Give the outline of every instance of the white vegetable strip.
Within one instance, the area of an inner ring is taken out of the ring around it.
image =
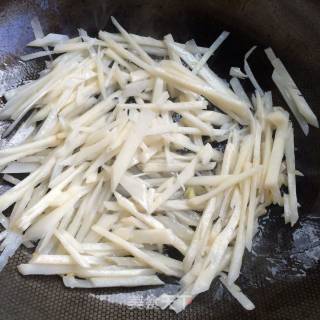
[[[76,270],[76,274],[81,277],[90,277],[88,278],[95,277],[126,277],[146,275],[151,275],[155,274],[155,271],[151,269],[143,268],[124,268],[116,266],[110,265],[111,266],[106,266],[102,268],[89,268],[85,269],[81,268],[75,269]]]
[[[286,144],[285,145],[285,154],[287,167],[288,183],[289,194],[288,198],[290,210],[290,222],[292,226],[297,222],[298,218],[298,204],[296,190],[295,165],[294,142],[294,138],[292,124],[290,123],[289,125]]]
[[[282,96],[286,102],[290,109],[300,126],[305,135],[308,135],[309,131],[309,127],[308,124],[303,117],[299,112],[295,104],[292,99],[292,98],[287,92],[283,84],[282,84],[280,75],[276,72],[273,72],[272,77],[272,78],[274,82],[277,86]]]
[[[270,156],[269,165],[266,177],[265,184],[267,188],[274,189],[278,187],[278,179],[280,171],[280,168],[284,154],[284,149],[288,131],[288,115],[281,111],[276,111],[269,115],[269,118],[277,128],[276,131],[272,151]]]
[[[106,89],[105,84],[105,78],[104,71],[101,58],[102,57],[102,53],[99,46],[98,54],[97,52],[96,59],[96,67],[97,69],[99,86],[103,99],[106,99],[107,97]]]
[[[236,78],[232,78],[230,81],[230,84],[233,90],[238,97],[243,101],[247,103],[247,105],[251,107],[251,103],[250,100],[244,90],[242,86],[240,81]]]
[[[54,46],[59,43],[62,43],[67,41],[68,39],[69,41],[69,37],[65,35],[52,33],[50,33],[45,36],[43,36],[34,40],[29,43],[28,42],[28,46],[33,47],[37,47]]]
[[[152,216],[138,212],[136,208],[132,202],[116,192],[115,195],[118,203],[120,207],[121,207],[129,212],[138,219],[148,225],[152,228],[156,229],[160,229],[164,228],[164,226]]]
[[[127,277],[119,278],[121,277],[103,278],[92,278],[90,279],[93,284],[93,287],[130,287],[143,286],[158,285],[162,285],[165,283],[156,276],[137,276],[135,277]]]
[[[230,284],[236,281],[239,278],[243,255],[245,250],[246,238],[246,231],[247,211],[247,207],[249,199],[250,191],[250,179],[247,180],[242,183],[243,187],[242,192],[243,193],[242,198],[240,217],[237,235],[228,272],[228,283]]]
[[[199,119],[204,121],[212,123],[212,124],[217,126],[221,126],[226,123],[232,120],[226,115],[222,113],[214,111],[204,111],[198,114]]]
[[[108,230],[112,228],[114,225],[119,219],[119,214],[102,214],[96,224]],[[97,242],[102,239],[101,238],[101,237],[91,230],[85,238],[84,241],[93,242]]]
[[[288,94],[290,95],[298,110],[307,121],[307,122],[316,127],[319,127],[319,123],[315,115],[297,87],[295,83],[287,71],[281,60],[276,57],[272,49],[270,48],[265,50],[266,54],[276,71],[282,79],[281,80],[282,84],[286,89]]]
[[[255,307],[253,303],[248,299],[248,297],[243,294],[241,290],[237,285],[228,283],[226,275],[223,272],[220,276],[220,280],[223,284],[228,290],[232,295],[233,297],[237,299],[240,304],[247,310],[253,310]]]
[[[220,184],[227,179],[231,177],[231,175],[214,175],[210,176],[195,176],[189,179],[186,183],[187,186],[216,186]],[[168,180],[165,178],[160,178],[156,179],[145,179],[146,183],[156,186],[158,186],[166,180]]]
[[[202,203],[207,201],[211,198],[215,196],[224,191],[232,186],[237,184],[257,173],[261,170],[261,166],[257,166],[242,173],[236,176],[231,176],[231,178],[222,183],[215,189],[203,195],[195,197],[189,200],[189,203],[193,206],[197,206]]]
[[[46,243],[53,234],[55,229],[63,217],[65,215],[72,210],[73,210],[75,203],[78,199],[76,198],[68,201],[68,202],[52,211],[46,215],[42,215],[40,219],[35,222],[26,232],[24,237],[28,240],[34,240],[43,239],[43,241],[38,248],[40,252],[44,247]]]
[[[109,57],[115,61],[120,65],[124,66],[127,70],[132,71],[133,71],[133,67],[112,50],[110,49],[108,49],[103,51],[103,53],[107,55]],[[150,77],[149,76],[148,73],[146,78]],[[132,76],[131,75],[131,80],[134,81],[132,78]],[[130,76],[132,73],[131,71],[131,73]]]
[[[134,50],[136,50],[143,60],[144,60],[148,63],[152,64],[154,63],[153,61],[139,45],[126,31],[125,29],[121,27],[114,17],[111,17],[111,20],[114,25],[120,32],[126,41],[132,46]]]
[[[144,109],[137,122],[130,132],[129,139],[125,142],[114,163],[112,167],[112,174],[111,187],[113,191],[116,189],[123,175],[128,168],[136,151],[136,150],[146,134],[151,121],[154,117],[154,113],[153,113]]]
[[[12,204],[22,197],[27,188],[33,188],[40,182],[46,178],[52,168],[54,164],[54,157],[53,159],[48,160],[45,164],[31,174],[17,185],[5,193],[0,196],[0,206],[1,212],[7,208]]]
[[[154,38],[150,37],[146,37],[134,34],[130,34],[134,39],[137,43],[143,46],[157,47],[160,48],[166,48],[164,41],[158,40]],[[99,37],[104,40],[108,38],[108,37],[113,39],[115,41],[123,43],[126,42],[126,41],[121,34],[109,33],[110,32],[100,31],[99,33]],[[198,45],[197,50],[199,50],[195,53],[205,53],[208,49],[209,48],[203,47],[199,47]],[[180,47],[185,47],[185,45],[181,43],[175,43]]]
[[[29,173],[35,171],[38,167],[39,169],[40,164],[33,162],[11,162],[6,168],[1,171],[1,173],[10,173],[14,174],[21,173]],[[24,159],[23,159],[24,161],[26,160]]]
[[[140,179],[131,175],[127,174],[125,174],[122,178],[120,182],[121,185],[133,198],[136,201],[147,211],[149,211],[148,196],[148,192],[146,184]]]
[[[43,57],[56,53],[53,51],[40,51],[38,52],[32,53],[20,56],[20,59],[24,61],[27,61]]]
[[[23,145],[0,150],[0,156],[4,157],[7,156],[17,154],[35,149],[36,150],[40,149],[39,151],[46,148],[51,147],[58,143],[59,139],[63,138],[63,135],[55,135],[33,142],[27,143]]]
[[[247,78],[247,75],[243,73],[239,67],[231,67],[229,73],[230,76],[237,78],[243,79]]]
[[[79,279],[74,278],[74,276],[68,275],[67,276],[63,276],[63,282],[65,286],[65,287],[72,288],[90,288],[94,287],[94,286],[91,281]]]
[[[264,93],[254,76],[250,67],[247,61],[247,60],[252,53],[256,48],[256,46],[253,46],[246,54],[244,60],[244,69],[246,74],[254,87],[258,92],[261,95],[259,96],[263,96]]]
[[[233,95],[233,93],[223,81],[223,80],[218,77],[213,71],[205,66],[203,66],[199,71],[198,73],[200,77],[204,79],[211,87],[218,89],[225,93],[231,95],[229,94]],[[170,43],[169,46],[187,63],[190,68],[194,68],[197,64],[199,62],[197,58],[191,53],[180,46],[176,44]]]
[[[16,251],[20,246],[22,243],[22,235],[18,233],[11,231],[9,231],[6,235],[6,237],[2,243],[3,250],[0,256],[0,271],[2,271],[4,267],[7,263],[9,258],[13,256]]]
[[[101,252],[104,254],[107,252],[111,252],[112,253],[117,252],[118,249],[120,251],[118,247],[111,243],[85,243],[85,242],[81,244],[82,251],[85,252],[89,253],[96,252],[94,253]],[[137,247],[139,247],[138,244]]]
[[[182,272],[182,262],[173,258],[170,257],[164,254],[153,251],[146,249],[141,249],[142,251],[146,253],[152,257],[160,260],[161,261],[169,267],[178,271]]]
[[[185,184],[188,180],[194,176],[195,170],[196,165],[198,161],[197,157],[189,163],[185,168],[176,178],[173,184],[169,186],[157,197],[156,198],[151,209],[151,212],[155,211],[160,205],[166,201]]]
[[[193,69],[193,72],[196,74],[202,67],[207,61],[214,53],[222,43],[229,35],[231,33],[224,31],[208,49],[208,50],[203,56],[198,63]]]
[[[108,197],[105,193],[104,195],[102,191],[103,185],[103,181],[100,180],[92,191],[92,192],[89,199],[88,198],[88,202],[86,205],[86,211],[90,208],[90,212],[84,212],[85,215],[82,217],[82,221],[86,220],[86,223],[81,223],[81,225],[78,230],[76,234],[76,239],[79,241],[89,240],[85,237],[87,236],[91,226],[92,226],[93,222],[97,217],[98,211],[100,204],[101,200],[100,195],[103,194],[107,199]]]
[[[17,222],[17,226],[22,229],[24,230],[28,227],[29,227],[33,220],[38,216],[48,207],[52,204],[51,202],[56,198],[62,195],[62,189],[71,182],[71,180],[85,169],[86,165],[85,163],[79,167],[75,170],[73,174],[68,177],[55,187],[48,192],[39,202],[24,212],[24,214]]]
[[[215,202],[215,197],[208,202],[206,209],[205,209],[197,226],[197,228],[194,234],[191,242],[183,262],[185,270],[189,270],[191,267],[194,261],[195,257],[198,253],[203,244],[203,237],[206,232],[206,230],[210,225],[212,223],[211,219],[212,219],[215,212],[215,207],[216,203]]]
[[[82,257],[76,249],[76,248],[73,247],[72,243],[68,241],[65,234],[60,232],[57,229],[54,233],[55,235],[59,240],[60,241],[64,248],[73,258],[81,267],[87,268],[91,265],[87,262],[87,260]]]
[[[3,176],[3,180],[4,180],[14,185],[16,185],[20,182],[21,182],[20,180],[16,178],[11,175],[7,174],[4,174]]]
[[[192,238],[194,231],[189,227],[179,222],[180,221],[173,220],[169,217],[161,215],[162,216],[157,216],[157,218],[164,226],[172,231],[175,235],[188,244]]]
[[[59,255],[47,254],[49,255],[41,254],[43,255],[38,255],[32,258],[31,262],[35,264],[43,264],[72,265],[76,264],[76,261],[69,255]],[[92,264],[95,265],[103,264],[105,259],[91,256],[82,256],[83,259],[87,261],[88,265]]]
[[[182,253],[184,254],[186,251],[187,247],[185,243],[174,235],[171,230],[165,229],[152,229],[150,230],[137,230],[133,231],[128,235],[128,239],[126,240],[136,243],[141,244],[145,243],[152,244],[167,244],[171,245],[177,249]]]
[[[254,235],[254,222],[255,212],[257,204],[257,190],[259,183],[258,179],[259,175],[254,175],[252,178],[250,191],[248,211],[247,219],[246,240],[246,246],[249,251],[251,251],[252,245],[252,239]],[[253,153],[253,165],[256,166],[260,164],[261,152],[261,139],[262,129],[259,123],[256,123],[255,126],[254,142]]]
[[[40,39],[44,37],[44,34],[39,20],[38,17],[34,17],[31,21],[31,25],[36,39]],[[45,51],[48,51],[48,47],[45,45],[42,46]],[[51,55],[50,58],[52,59]]]
[[[161,271],[166,274],[169,275],[175,275],[176,273],[175,271],[171,270],[166,266],[159,262],[152,260],[148,255],[137,248],[128,242],[113,234],[105,230],[98,226],[93,226],[92,229],[96,232],[100,234],[107,239],[112,242],[126,250],[131,254],[136,257],[136,258],[141,260],[155,269]]]
[[[181,112],[182,118],[183,116],[182,120],[186,122],[191,126],[198,128],[202,133],[203,135],[207,135],[211,137],[213,137],[225,134],[227,132],[216,129],[214,129],[209,125],[201,121],[200,119],[193,115],[189,112]]]
[[[38,81],[42,84],[41,85],[38,91],[30,96],[20,100],[14,110],[22,111],[18,116],[13,118],[14,122],[7,128],[3,135],[4,137],[8,136],[20,121],[34,105],[39,100],[51,89],[55,83],[57,79],[58,73],[60,73],[59,77],[63,77],[68,74],[69,74],[73,71],[76,66],[76,63],[71,63],[62,70],[58,67],[54,70],[48,75],[42,78]],[[12,99],[7,103],[5,108],[1,110],[0,117],[6,117],[8,114],[11,115],[10,108],[16,100]]]
[[[178,63],[181,63],[181,61],[179,57],[175,51],[174,51],[170,45],[170,44],[174,44],[174,40],[172,34],[169,34],[164,37],[164,42],[168,49],[168,52],[170,59]]]
[[[206,107],[206,103],[198,101],[197,101],[192,102],[170,103],[165,103],[160,105],[152,103],[138,104],[118,104],[118,107],[121,108],[132,109],[130,108],[143,109],[149,109],[151,110],[164,112],[171,111],[177,111],[175,112],[184,111],[189,111],[205,109]]]

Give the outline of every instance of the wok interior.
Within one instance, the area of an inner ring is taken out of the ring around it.
[[[0,319],[92,319],[119,318],[123,319],[150,318],[182,318],[197,319],[201,316],[205,319],[229,319],[235,316],[241,319],[298,319],[307,315],[312,319],[317,319],[319,308],[320,281],[318,259],[320,255],[319,176],[320,151],[318,130],[312,128],[308,137],[304,136],[299,128],[295,126],[297,168],[306,175],[298,180],[298,196],[301,206],[299,223],[292,229],[284,224],[281,209],[273,208],[267,217],[262,218],[254,247],[254,254],[246,254],[240,284],[256,305],[256,311],[247,313],[223,291],[220,284],[214,283],[211,291],[201,295],[179,317],[167,310],[149,309],[146,301],[165,292],[175,292],[179,287],[172,278],[165,287],[153,289],[123,289],[75,290],[65,289],[57,278],[39,277],[22,278],[17,272],[16,265],[29,259],[30,253],[25,249],[20,250],[0,276]],[[109,17],[113,15],[129,32],[160,37],[171,32],[175,39],[182,42],[194,38],[199,45],[209,45],[223,29],[232,32],[231,36],[211,60],[211,66],[221,76],[227,79],[230,66],[242,66],[244,53],[253,45],[271,46],[286,65],[315,112],[319,117],[320,92],[316,89],[320,79],[319,22],[320,3],[316,1],[225,1],[221,0],[193,1],[120,1],[83,1],[9,0],[0,2],[0,37],[2,45],[0,49],[0,84],[6,88],[15,87],[25,80],[33,79],[43,66],[43,61],[21,62],[18,57],[23,53],[32,51],[24,47],[33,37],[30,21],[37,14],[45,32],[54,32],[75,35],[79,26],[94,35],[101,29],[113,30]],[[271,69],[261,49],[251,59],[253,70],[264,90],[273,90],[275,102],[284,105],[271,80]],[[246,89],[253,91],[249,84]],[[138,308],[131,308],[135,303]]]

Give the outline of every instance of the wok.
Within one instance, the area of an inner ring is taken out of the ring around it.
[[[297,152],[296,157],[297,168],[306,176],[298,178],[297,185],[300,205],[300,220],[293,229],[284,224],[281,209],[272,208],[267,216],[261,218],[252,253],[246,253],[239,284],[256,305],[255,311],[245,312],[217,281],[213,283],[210,291],[200,295],[185,311],[177,315],[168,310],[162,311],[153,307],[154,298],[164,292],[171,293],[179,290],[176,279],[167,279],[167,284],[162,288],[106,289],[89,290],[85,289],[65,289],[59,277],[21,277],[15,266],[30,259],[30,252],[22,247],[0,274],[0,320],[107,319],[247,319],[319,319],[320,305],[320,267],[318,261],[320,257],[320,169],[320,131],[313,128],[307,138],[295,124]],[[320,82],[320,19],[320,1],[284,0],[255,1],[251,0],[196,0],[113,1],[105,0],[0,0],[0,87],[9,88],[14,87],[29,79],[33,79],[44,66],[43,60],[25,63],[18,59],[21,54],[32,52],[24,46],[34,38],[29,21],[37,14],[45,31],[75,35],[79,26],[94,34],[100,29],[113,30],[109,18],[113,14],[125,28],[131,32],[159,37],[171,32],[176,40],[181,42],[194,38],[199,45],[210,45],[222,29],[233,32],[229,38],[210,61],[213,68],[221,77],[228,78],[229,66],[242,66],[244,53],[255,43],[264,48],[270,45],[286,65],[315,112],[319,118],[320,91],[318,87]],[[274,90],[276,104],[284,105],[271,80],[271,69],[261,49],[249,60],[259,81],[264,90]],[[2,193],[7,187],[4,183],[1,187]]]

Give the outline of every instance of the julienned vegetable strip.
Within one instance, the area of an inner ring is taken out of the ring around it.
[[[298,218],[293,126],[285,109],[273,106],[271,92],[263,92],[246,61],[253,49],[245,56],[244,73],[237,67],[232,67],[230,85],[220,78],[207,64],[209,58],[229,35],[224,31],[210,48],[198,47],[193,40],[185,44],[176,43],[171,33],[160,40],[128,33],[113,17],[113,23],[120,33],[116,34],[99,31],[99,38],[90,38],[85,30],[79,29],[79,37],[71,39],[67,36],[56,34],[43,35],[39,20],[32,20],[36,39],[28,44],[45,50],[21,57],[26,60],[57,53],[62,54],[46,64],[38,79],[5,93],[6,104],[0,113],[0,119],[13,121],[4,134],[9,136],[24,116],[30,116],[0,151],[0,167],[3,179],[13,187],[0,196],[0,223],[3,230],[0,234],[0,270],[21,244],[36,246],[31,262],[17,267],[23,275],[41,274],[62,276],[64,285],[69,288],[92,288],[122,286],[162,285],[163,281],[155,273],[179,277],[182,289],[174,296],[162,295],[157,300],[157,305],[180,312],[201,292],[208,290],[213,279],[219,276],[223,284],[246,309],[251,310],[255,307],[235,283],[240,274],[243,256],[246,248],[251,251],[257,220],[271,203],[283,206],[285,222],[294,225]],[[280,60],[268,49],[267,54],[274,68],[273,79],[305,133],[309,131],[308,123],[318,127],[318,121]],[[242,80],[250,80],[256,91],[251,101],[244,90]],[[165,246],[175,247],[183,257],[182,262],[167,255]],[[30,173],[24,180],[18,180],[15,173]],[[9,218],[2,213],[12,205],[13,209]],[[287,185],[288,194],[282,191],[282,185]]]

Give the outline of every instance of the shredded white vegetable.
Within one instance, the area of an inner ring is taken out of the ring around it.
[[[274,68],[273,80],[274,80],[282,94],[298,121],[300,117],[295,113],[297,113],[309,124],[318,128],[319,124],[318,120],[316,116],[302,95],[300,91],[283,64],[280,59],[276,57],[272,49],[270,48],[265,50],[267,56],[272,64]],[[308,132],[304,131],[306,134]]]
[[[164,285],[156,273],[180,278],[181,291],[173,296],[161,296],[157,301],[158,306],[180,312],[201,292],[208,290],[213,280],[218,277],[234,297],[249,311],[255,307],[235,283],[240,274],[243,256],[246,248],[251,251],[258,217],[264,214],[268,205],[277,204],[284,207],[284,221],[293,225],[298,221],[298,205],[295,176],[300,174],[295,165],[294,131],[288,113],[282,108],[273,106],[271,92],[264,92],[257,82],[247,60],[254,48],[247,53],[244,60],[244,74],[238,66],[230,68],[230,86],[205,64],[230,33],[224,32],[207,48],[197,46],[194,40],[181,44],[176,42],[170,33],[161,40],[128,33],[113,17],[113,23],[120,33],[116,34],[100,31],[98,38],[89,37],[81,28],[77,38],[51,33],[44,36],[37,18],[32,23],[36,39],[28,46],[41,47],[45,50],[22,56],[23,61],[56,53],[61,54],[49,63],[38,79],[4,93],[7,102],[0,114],[0,119],[13,121],[3,135],[8,137],[26,115],[31,114],[0,151],[0,167],[3,179],[14,186],[0,196],[0,271],[21,244],[28,246],[38,243],[30,262],[19,266],[18,270],[24,275],[61,275],[65,286],[71,288],[129,287]],[[279,59],[269,48],[266,52],[274,68],[273,78],[305,133],[309,124],[318,127],[317,119]],[[256,90],[251,102],[239,79],[251,82]],[[167,246],[174,247],[182,256],[181,261],[166,253]],[[2,213],[12,205],[13,209],[9,218]],[[21,180],[12,175],[22,173],[30,174]],[[284,194],[282,185],[288,186]]]
[[[239,67],[231,67],[229,72],[230,76],[242,79],[244,79],[248,77],[245,73],[243,73]]]
[[[246,74],[250,80],[255,89],[256,89],[261,96],[263,96],[263,91],[259,84],[258,83],[247,61],[250,56],[252,53],[256,48],[256,46],[254,46],[246,53],[244,61],[244,69]]]
[[[224,31],[216,40],[210,47],[197,64],[193,69],[193,73],[198,73],[201,68],[205,65],[207,61],[214,53],[223,42],[229,35],[229,32]]]

